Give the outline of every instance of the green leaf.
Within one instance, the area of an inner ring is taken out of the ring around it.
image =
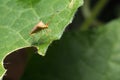
[[[83,4],[83,0],[44,0],[0,0],[0,38],[0,69],[1,71],[2,67],[1,60],[2,62],[3,57],[5,57],[7,53],[11,53],[9,52],[25,47],[33,46],[37,47],[38,51],[39,54],[44,55],[48,47],[53,40],[56,40],[60,38],[65,28],[71,21],[73,17],[75,12],[76,12],[77,8]],[[49,23],[49,28],[38,32],[33,35],[30,35],[30,33],[33,27],[40,21],[42,21],[46,24],[48,21]],[[4,72],[3,71],[1,72],[0,70],[0,75]]]
[[[98,28],[95,30],[91,30],[78,33],[79,32],[70,33],[63,35],[62,39],[60,41],[56,41],[48,50],[48,52],[46,56],[44,57],[38,56],[37,54],[33,55],[33,58],[31,59],[29,64],[22,79],[23,80],[35,80],[33,79],[40,80],[120,80],[120,37],[119,32],[120,34],[120,19],[118,19],[104,26],[102,26]]]

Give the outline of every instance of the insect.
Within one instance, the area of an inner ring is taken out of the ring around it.
[[[30,33],[31,34],[38,33],[36,32],[43,30],[41,29],[45,29],[48,28],[48,24],[44,24],[41,20],[36,26],[34,26]]]
[[[31,34],[37,33],[38,32],[44,29],[48,28],[48,24],[52,21],[52,17],[53,18],[55,14],[53,14],[50,19],[51,20],[48,20],[47,24],[45,24],[41,21],[36,25],[34,26],[30,33]]]

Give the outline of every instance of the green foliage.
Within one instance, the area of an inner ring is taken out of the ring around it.
[[[120,34],[119,36],[120,28],[120,19],[116,19],[118,20],[113,21],[108,24],[104,26],[100,26],[100,27],[94,30],[83,31],[79,32],[73,32],[65,33],[61,40],[59,41],[57,41],[53,44],[52,44],[48,50],[47,55],[44,57],[39,56],[38,54],[34,54],[29,64],[23,77],[22,76],[22,80],[35,80],[33,79],[40,80],[120,80],[120,44]]]
[[[83,1],[81,0],[42,0],[0,0],[0,38],[0,76],[3,72],[2,66],[1,62],[3,58],[4,57],[9,53],[12,51],[25,47],[32,46],[36,46],[38,49],[38,53],[42,55],[44,55],[48,47],[53,40],[56,40],[60,38],[65,28],[71,21],[75,12],[76,12],[77,8],[83,4]],[[34,34],[35,35],[30,35],[30,32],[33,27],[40,21],[42,21],[45,23],[49,22],[50,21],[48,29],[46,29]]]
[[[79,25],[78,23],[82,24],[80,28],[78,30],[65,33],[60,41],[56,41],[52,44],[51,43],[55,40],[56,40],[60,39],[66,26],[71,22],[78,7],[82,5],[84,0],[30,0],[0,0],[0,77],[6,71],[3,68],[2,60],[9,54],[14,51],[22,48],[34,46],[38,49],[38,54],[34,51],[30,49],[27,50],[29,54],[27,57],[29,57],[27,60],[29,61],[24,74],[21,78],[21,80],[120,80],[120,45],[120,34],[119,36],[120,28],[120,18],[111,22],[106,25],[99,26],[99,27],[90,29],[89,26],[94,27],[96,27],[96,25],[102,24],[101,21],[97,20],[98,15],[102,9],[106,4],[108,0],[101,0],[92,8],[91,9],[89,5],[83,7],[83,15],[87,17],[86,18],[84,22],[81,21],[76,24]],[[30,33],[34,26],[40,22],[41,21],[45,24],[49,23],[48,24],[48,28],[47,29],[43,29],[34,34],[31,35]],[[48,55],[44,56],[40,55],[45,55],[46,50]],[[89,13],[89,15],[86,14],[86,9]],[[51,44],[51,45],[47,52],[47,49],[50,44]],[[86,0],[89,4],[90,4],[90,0]],[[0,80],[2,79],[1,77]]]

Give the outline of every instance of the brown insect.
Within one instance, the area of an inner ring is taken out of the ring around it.
[[[36,26],[34,26],[30,33],[31,34],[37,33],[38,32],[42,30],[43,29],[44,29],[48,28],[48,24],[44,24],[41,20]]]
[[[53,18],[55,14],[53,14],[48,22],[46,23],[48,24],[45,24],[41,21],[35,26],[33,28],[30,33],[31,34],[37,33],[38,32],[44,29],[48,28],[48,25],[51,21],[52,19],[51,18]]]

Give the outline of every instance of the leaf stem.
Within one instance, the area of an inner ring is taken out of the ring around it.
[[[99,15],[100,12],[106,4],[108,0],[99,0],[96,5],[93,9],[91,13],[91,16],[88,17],[82,25],[80,29],[80,30],[84,30],[83,31],[88,29],[91,24],[95,18]]]
[[[90,0],[85,0],[84,3],[85,3],[83,7],[82,6],[82,11],[83,15],[85,18],[85,19],[89,17],[91,15],[90,4]]]

